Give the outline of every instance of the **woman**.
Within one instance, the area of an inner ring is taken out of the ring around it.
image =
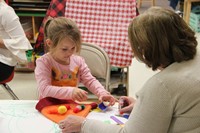
[[[185,132],[196,133],[200,133],[200,76],[199,78],[200,72],[199,68],[200,64],[200,60],[199,53],[197,53],[197,43],[195,34],[188,26],[181,17],[171,10],[159,7],[153,7],[137,17],[130,23],[128,31],[129,39],[135,57],[153,70],[159,69],[161,71],[148,80],[137,94],[137,100],[127,97],[121,97],[130,104],[125,108],[120,109],[121,112],[131,111],[130,117],[123,127],[116,125],[107,124],[96,120],[91,120],[76,116],[70,116],[59,123],[60,128],[62,129],[63,133],[73,132],[92,133],[176,133],[181,133]]]

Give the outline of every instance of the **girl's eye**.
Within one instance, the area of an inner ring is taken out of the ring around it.
[[[62,49],[63,51],[67,51],[69,49]]]

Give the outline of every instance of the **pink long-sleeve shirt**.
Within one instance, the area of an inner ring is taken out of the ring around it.
[[[90,91],[98,97],[102,95],[110,94],[101,84],[91,73],[88,67],[83,58],[77,55],[72,55],[70,58],[70,64],[68,65],[62,65],[55,61],[49,53],[47,53],[41,57],[36,60],[35,77],[37,82],[39,94],[39,99],[41,99],[45,97],[52,97],[60,99],[72,99],[72,92],[75,86],[77,88],[80,82]]]

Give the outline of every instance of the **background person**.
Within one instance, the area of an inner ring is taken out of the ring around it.
[[[23,63],[27,61],[26,52],[27,50],[31,50],[33,48],[32,47],[28,39],[27,39],[18,17],[12,7],[8,6],[3,0],[0,0],[0,82],[5,80],[11,75],[14,70],[14,68],[17,64],[17,63],[21,62]]]

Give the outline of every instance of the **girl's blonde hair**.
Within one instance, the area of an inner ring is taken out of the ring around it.
[[[80,31],[75,22],[71,19],[65,17],[61,17],[53,18],[49,17],[46,22],[44,28],[44,36],[45,40],[48,39],[49,39],[53,42],[52,49],[56,48],[56,47],[60,42],[62,40],[65,38],[68,38],[73,41],[76,45],[76,51],[77,53],[80,52],[81,44],[81,35]]]
[[[195,56],[196,52],[197,41],[195,35],[195,34],[180,16],[170,9],[166,9],[161,7],[152,7],[134,19],[130,24],[128,29],[128,33],[129,39],[133,52],[136,57],[154,70],[160,67],[164,68],[175,62],[180,62],[192,59]]]

